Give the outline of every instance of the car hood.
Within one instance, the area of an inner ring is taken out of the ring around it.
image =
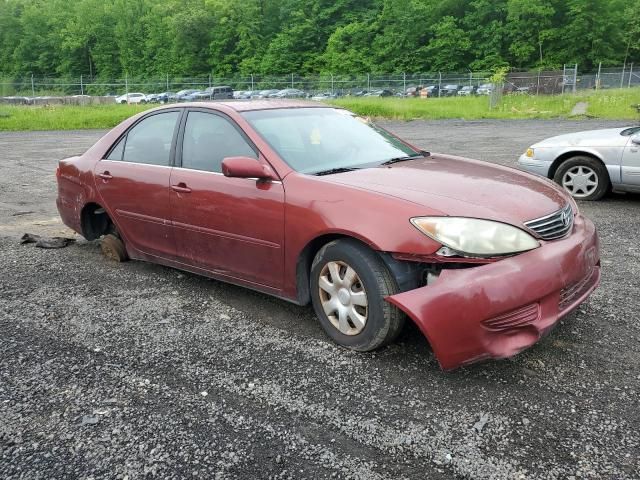
[[[385,167],[369,168],[327,176],[326,180],[390,196],[424,206],[424,215],[445,215],[489,219],[520,226],[525,221],[545,216],[566,206],[570,201],[567,195],[550,181],[515,169],[479,161],[446,155],[435,154],[426,158],[402,162]]]
[[[533,148],[538,147],[564,147],[571,146],[594,147],[601,146],[605,147],[612,146],[623,146],[628,142],[628,138],[619,134],[629,127],[604,129],[578,132],[556,136],[544,140],[533,145]]]

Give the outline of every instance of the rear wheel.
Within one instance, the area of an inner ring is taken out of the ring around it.
[[[554,176],[554,181],[559,184],[576,199],[593,201],[601,199],[607,192],[610,184],[608,173],[604,165],[598,160],[591,157],[583,156],[577,156],[569,159],[562,163],[557,170]]]
[[[107,234],[102,238],[101,243],[101,249],[106,258],[114,261],[121,262],[128,260],[128,256],[126,252],[126,249],[124,244],[120,238],[113,234]]]
[[[398,293],[397,284],[380,257],[373,251],[356,241],[345,239],[331,242],[324,246],[317,254],[312,265],[310,286],[314,309],[324,330],[337,343],[352,350],[365,351],[373,350],[389,343],[395,339],[401,330],[404,322],[404,315],[397,308],[385,301],[384,297]]]

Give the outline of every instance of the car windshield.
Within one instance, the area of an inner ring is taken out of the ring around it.
[[[355,169],[379,165],[392,159],[416,156],[421,154],[385,131],[345,110],[330,108],[291,108],[250,111],[244,112],[244,116],[269,145],[295,170],[302,173],[313,174],[340,169]]]
[[[640,127],[632,127],[622,131],[621,134],[623,136],[631,136],[637,134],[635,133],[640,133]]]

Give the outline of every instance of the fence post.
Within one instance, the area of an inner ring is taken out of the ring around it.
[[[403,95],[407,93],[406,80],[406,72],[403,72]]]
[[[31,82],[32,92],[32,96],[35,97],[35,92],[34,81],[34,77],[32,73],[31,76]]]
[[[539,95],[540,83],[541,70],[540,67],[538,71],[537,80],[536,95]]]
[[[127,105],[129,102],[129,97],[128,80],[128,73],[125,73],[125,87],[126,97]]]
[[[212,85],[212,81],[211,74],[209,74],[208,77],[208,86],[211,87]]]
[[[291,87],[293,90],[294,86],[294,75],[295,74],[291,73]]]
[[[251,79],[251,89],[253,92],[254,88],[254,75],[252,74],[250,75]]]
[[[170,74],[166,73],[166,90],[169,91],[169,75]]]
[[[600,89],[601,81],[601,70],[602,62],[599,62],[599,65],[596,80],[596,90],[598,90]]]
[[[84,95],[83,80],[83,76],[81,73],[80,78],[80,83],[81,91],[81,95]]]
[[[623,63],[623,68],[620,81],[620,88],[623,88],[624,82],[624,76],[626,68],[626,60],[624,64]]]
[[[575,95],[577,88],[577,82],[578,68],[578,64],[576,63],[574,68],[573,87],[573,92]]]
[[[370,87],[370,75],[371,74],[367,73],[367,92],[370,92],[371,88]]]
[[[334,77],[332,73],[331,75],[331,93],[333,96],[334,92]]]
[[[441,72],[439,72],[438,89],[438,97],[442,96],[441,95],[441,90],[442,76]]]
[[[629,72],[628,87],[629,88],[631,88],[631,84],[633,68],[633,63],[631,63]]]

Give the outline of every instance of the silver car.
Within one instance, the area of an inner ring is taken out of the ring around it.
[[[633,127],[597,130],[574,133],[552,137],[532,145],[518,160],[519,166],[526,170],[549,178],[561,185],[576,199],[587,200],[599,200],[610,190],[632,192],[640,192],[640,126]]]

